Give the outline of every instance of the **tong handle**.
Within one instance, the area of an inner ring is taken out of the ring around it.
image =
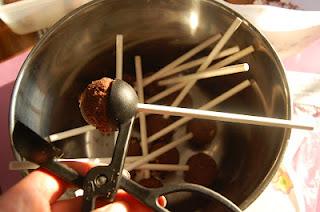
[[[128,122],[120,125],[119,132],[116,141],[113,153],[111,162],[109,166],[116,172],[117,176],[117,177],[122,176],[122,171],[124,166],[126,154],[127,154],[128,145],[131,134],[132,127],[134,122],[134,117]]]
[[[243,212],[240,208],[231,201],[222,195],[210,189],[203,186],[189,183],[183,183],[175,185],[172,185],[154,189],[146,188],[131,180],[123,176],[120,183],[120,187],[137,198],[142,202],[157,212],[169,212],[169,210],[165,208],[160,206],[157,201],[159,197],[167,194],[184,191],[198,193],[211,200],[215,200],[219,202],[229,209],[234,212]]]
[[[51,160],[44,163],[40,164],[40,168],[41,167],[47,170],[51,173],[59,177],[64,181],[78,186],[78,187],[82,187],[83,181],[83,177],[78,174],[75,170],[61,163]]]
[[[115,195],[119,187],[119,181],[121,180],[123,168],[128,146],[128,142],[131,134],[132,126],[134,121],[134,117],[128,122],[120,125],[119,132],[115,145],[111,162],[108,166],[98,166],[91,169],[89,171],[85,177],[83,184],[84,194],[84,201],[82,209],[83,212],[88,212],[95,208],[95,201],[96,197],[102,196],[111,201],[113,201]]]
[[[121,179],[120,183],[120,187],[127,192],[135,197],[143,203],[154,210],[156,212],[169,212],[169,210],[165,208],[160,206],[157,202],[158,197],[162,195],[160,194],[159,196],[159,192],[155,192],[159,189],[152,189],[146,188],[140,185],[134,181],[127,178],[128,177],[123,176]]]

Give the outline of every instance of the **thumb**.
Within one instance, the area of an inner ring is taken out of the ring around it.
[[[123,201],[116,201],[118,202],[111,203],[103,207],[93,210],[92,212],[126,212],[130,211],[128,209],[127,203]]]

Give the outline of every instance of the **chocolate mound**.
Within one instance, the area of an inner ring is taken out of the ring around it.
[[[194,147],[201,148],[205,147],[212,142],[217,133],[217,125],[215,121],[211,121],[202,119],[194,119],[190,121],[189,122],[187,126],[187,132],[191,132],[193,135],[193,137],[190,141],[191,143]]]
[[[143,186],[147,187],[148,188],[158,188],[163,186],[162,182],[154,177],[150,177],[150,178],[140,180],[138,183]]]
[[[127,156],[138,156],[142,155],[142,151],[140,143],[137,138],[133,137],[131,137],[129,141],[128,149],[127,154]]]
[[[154,162],[160,164],[178,164],[180,156],[179,155],[179,150],[178,152],[177,148],[173,148],[154,159]],[[168,143],[166,142],[160,142],[153,144],[151,147],[150,152],[153,152],[162,147],[166,145]]]
[[[207,187],[212,185],[217,175],[217,166],[215,161],[208,155],[203,153],[199,153],[190,157],[187,162],[187,165],[189,165],[189,170],[184,172],[184,179],[186,182],[193,183],[205,186]]]
[[[163,115],[159,115],[153,114],[152,115],[148,115],[146,118],[147,131],[148,137],[158,132],[164,128],[170,125],[173,121],[170,117],[167,119],[163,118]],[[174,132],[171,132],[167,134],[156,140],[159,141],[164,141],[166,142],[171,141],[173,133]]]
[[[81,95],[79,101],[79,106],[83,117],[87,122],[95,127],[102,132],[111,132],[117,129],[116,123],[111,119],[108,113],[108,100],[113,80],[105,77],[101,79],[91,82],[86,88]]]

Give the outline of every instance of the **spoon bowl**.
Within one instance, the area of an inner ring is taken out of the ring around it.
[[[134,117],[137,111],[138,98],[136,93],[135,91],[129,84],[122,80],[118,80],[116,79],[112,84],[111,90],[110,93],[110,97],[108,106],[110,107],[110,114],[112,114],[115,121],[121,124],[125,123],[131,120],[132,117]]]

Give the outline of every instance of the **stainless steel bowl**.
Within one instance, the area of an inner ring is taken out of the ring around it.
[[[133,55],[142,55],[144,72],[155,71],[214,33],[224,32],[236,17],[242,18],[236,13],[216,2],[207,0],[173,0],[124,0],[120,1],[98,0],[83,6],[56,24],[41,40],[28,56],[17,79],[12,100],[10,116],[10,126],[11,134],[16,119],[20,120],[44,137],[54,133],[85,125],[78,108],[78,96],[85,86],[91,81],[105,76],[114,77],[115,46],[115,34],[123,34],[125,42],[124,72],[134,72]],[[256,199],[270,181],[278,168],[291,130],[267,127],[220,123],[219,141],[214,142],[211,147],[211,154],[218,162],[220,173],[213,188],[225,195],[244,209]],[[216,110],[242,113],[290,119],[290,100],[287,83],[281,62],[267,40],[251,24],[245,21],[230,40],[229,45],[238,45],[242,48],[252,44],[257,51],[239,61],[250,63],[250,73],[201,81],[197,86],[206,97],[211,98],[218,95],[247,77],[255,81],[257,85],[249,88],[217,107]],[[80,157],[100,157],[110,155],[112,145],[96,131],[55,143],[63,149],[67,158]],[[198,25],[190,20],[190,14],[195,14],[199,19]],[[193,98],[195,105],[199,103],[198,98]],[[190,201],[184,201],[183,205],[187,206]],[[19,154],[15,152],[17,159],[21,160]],[[171,206],[183,210],[179,206]]]

